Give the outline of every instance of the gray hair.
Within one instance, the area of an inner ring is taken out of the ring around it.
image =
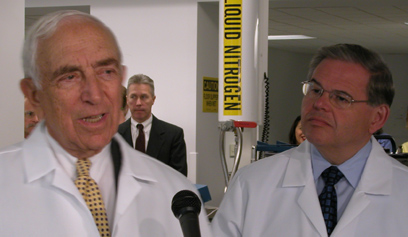
[[[311,80],[314,72],[318,65],[325,59],[330,59],[339,60],[347,62],[357,63],[367,70],[371,75],[367,87],[368,104],[372,106],[377,106],[382,104],[386,104],[391,107],[395,92],[393,84],[392,74],[388,67],[378,53],[367,49],[359,45],[351,44],[337,44],[331,46],[323,47],[318,50],[317,54],[313,57],[309,66],[308,80]]]
[[[154,98],[155,94],[154,89],[154,82],[149,76],[142,74],[136,74],[129,78],[127,86],[127,94],[130,86],[130,85],[135,84],[145,84],[149,85],[151,90],[151,94]]]
[[[23,62],[24,74],[25,78],[32,78],[36,87],[39,89],[41,88],[40,78],[40,74],[37,62],[37,54],[39,41],[49,38],[56,30],[60,22],[65,19],[70,18],[82,19],[85,21],[90,21],[98,24],[106,30],[110,34],[111,34],[118,51],[119,57],[120,62],[121,60],[121,53],[115,37],[113,33],[105,24],[95,17],[83,12],[74,10],[63,10],[50,13],[42,17],[32,25],[28,32],[24,43],[23,50]]]

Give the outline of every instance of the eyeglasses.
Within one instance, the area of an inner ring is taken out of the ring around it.
[[[305,81],[301,83],[303,84],[303,86],[302,90],[304,95],[309,98],[313,99],[317,99],[320,98],[323,94],[325,92],[329,93],[329,100],[334,107],[342,109],[345,109],[351,106],[352,103],[356,103],[363,102],[367,103],[369,101],[367,100],[354,100],[351,96],[344,92],[336,90],[330,91],[323,89],[322,86],[312,81]]]

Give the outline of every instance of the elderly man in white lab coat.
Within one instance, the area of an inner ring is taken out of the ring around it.
[[[340,44],[321,48],[312,61],[307,81],[303,83],[303,97],[301,115],[302,128],[307,140],[298,147],[277,155],[266,158],[239,170],[231,182],[227,192],[212,223],[213,234],[218,237],[229,236],[355,236],[406,236],[408,232],[406,221],[408,217],[408,169],[385,153],[372,134],[384,125],[388,117],[394,94],[392,76],[387,66],[377,54],[358,45]]]
[[[196,189],[184,176],[158,161],[131,148],[119,135],[115,135],[118,125],[121,97],[121,84],[124,77],[124,69],[121,63],[121,54],[113,34],[103,23],[90,15],[74,11],[61,11],[45,16],[36,23],[28,34],[24,48],[24,66],[26,78],[21,81],[21,88],[24,94],[35,107],[41,107],[44,113],[44,121],[38,125],[30,137],[22,143],[4,148],[0,151],[0,207],[0,236],[179,236],[183,236],[179,221],[170,210],[173,196],[181,190],[191,190],[197,194]],[[204,210],[199,217],[201,231],[203,236],[210,236],[210,229]],[[90,166],[89,176],[83,169]]]

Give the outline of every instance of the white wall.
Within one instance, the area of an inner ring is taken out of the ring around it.
[[[0,0],[0,31],[2,35],[0,38],[0,70],[3,75],[0,81],[0,105],[1,110],[0,119],[1,128],[0,133],[0,147],[12,144],[24,140],[24,108],[24,97],[19,88],[19,82],[23,77],[22,63],[21,56],[21,52],[24,36],[24,0],[18,0],[12,1],[4,0]]]
[[[159,5],[152,4],[148,1],[137,1],[137,3],[119,7],[106,7],[95,4],[91,6],[91,14],[99,18],[111,28],[116,35],[123,52],[124,62],[128,69],[128,77],[138,73],[149,75],[155,82],[155,89],[156,99],[152,111],[158,118],[179,126],[184,129],[189,165],[195,163],[196,141],[196,100],[196,63],[197,7],[195,2],[188,3],[172,4],[167,2]],[[195,176],[189,175],[190,180],[195,182]],[[189,169],[189,173],[194,174],[195,169]]]
[[[198,42],[197,57],[197,94],[198,96],[196,101],[197,105],[197,149],[199,156],[197,167],[197,179],[208,185],[212,199],[207,205],[218,206],[223,196],[224,181],[223,174],[219,152],[219,141],[218,118],[218,113],[204,113],[202,105],[203,100],[202,96],[203,84],[203,77],[218,77],[218,4],[200,3],[198,7],[198,29],[197,38]]]
[[[393,75],[394,84],[395,90],[395,95],[393,103],[391,107],[391,113],[389,118],[387,122],[384,127],[384,131],[389,134],[393,136],[398,147],[404,142],[408,141],[408,130],[406,127],[406,116],[408,116],[408,72],[407,68],[408,62],[408,55],[383,55],[384,59],[387,63]]]
[[[269,48],[268,66],[270,86],[269,100],[270,104],[270,123],[269,144],[275,144],[277,140],[285,142],[288,142],[288,134],[291,126],[296,117],[300,114],[301,103],[303,96],[301,89],[301,82],[306,80],[308,65],[312,55],[296,53],[292,53],[271,48]]]

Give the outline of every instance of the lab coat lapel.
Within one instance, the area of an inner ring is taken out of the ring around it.
[[[283,188],[288,187],[297,187],[301,190],[299,194],[298,201],[299,206],[302,210],[313,226],[320,235],[321,236],[327,236],[326,227],[321,213],[321,209],[318,198],[311,165],[310,148],[310,143],[304,142],[295,150],[293,152],[290,158],[285,174],[283,182]]]
[[[32,136],[23,143],[23,152],[24,166],[28,183],[36,182],[38,180],[46,185],[47,184],[66,193],[70,196],[76,198],[83,207],[87,209],[87,206],[74,183],[58,164],[54,156],[54,154],[47,141],[45,135],[45,128],[44,123],[40,123],[31,135]]]
[[[345,236],[346,233],[354,233],[354,229],[358,226],[352,224],[356,217],[357,217],[369,206],[370,202],[369,195],[390,195],[392,188],[392,163],[388,160],[383,158],[381,154],[385,154],[382,147],[376,142],[378,141],[372,139],[372,150],[366,164],[359,183],[346,209],[334,230],[333,235]]]
[[[142,187],[139,182],[142,181],[145,183],[156,182],[156,181],[151,175],[149,168],[141,162],[140,163],[138,157],[135,157],[133,153],[131,155],[130,152],[134,150],[121,149],[122,155],[122,163],[118,183],[118,187],[116,203],[116,212],[114,222],[114,227],[117,228],[117,226],[120,222],[121,219],[131,205],[133,201],[142,190]],[[116,134],[115,137],[116,141],[119,143],[120,147],[126,146],[126,143],[120,135]]]

